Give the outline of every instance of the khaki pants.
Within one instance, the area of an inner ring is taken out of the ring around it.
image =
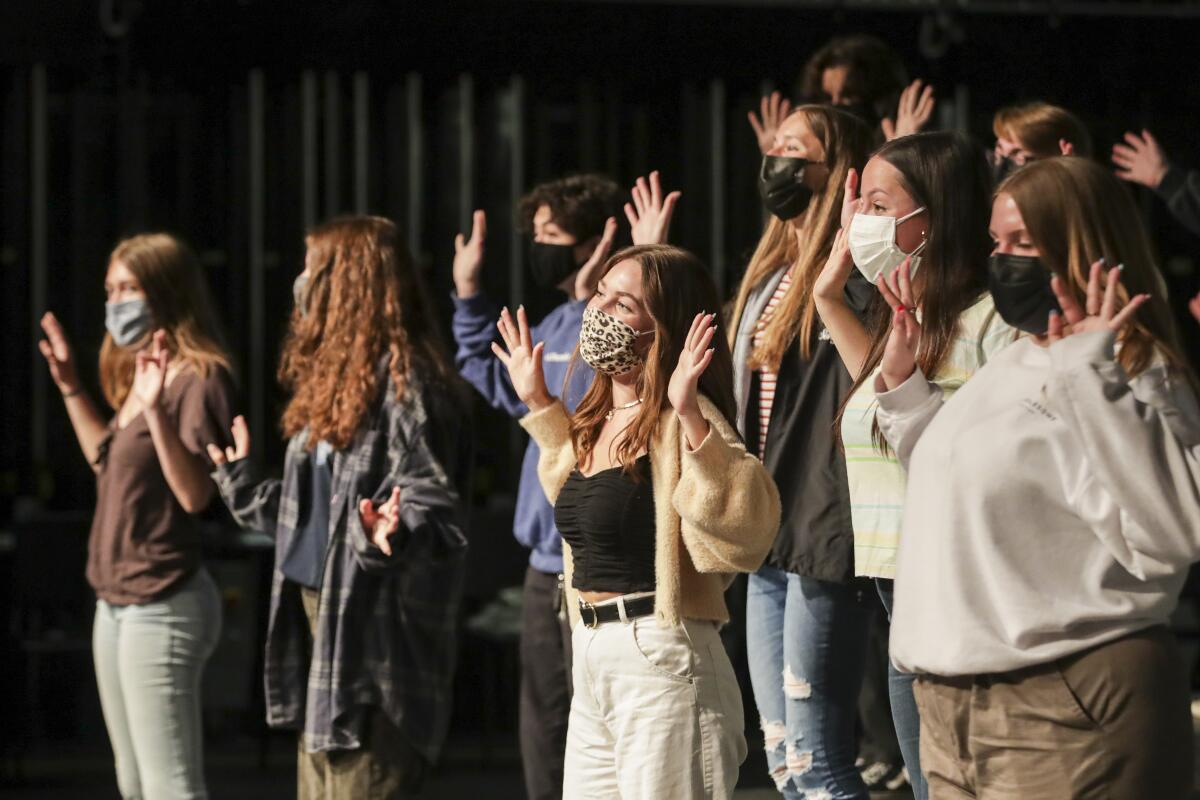
[[[1109,800],[1187,800],[1193,783],[1193,741],[1187,682],[1173,636],[1166,628],[1154,627],[1043,666],[1005,673],[954,678],[919,676],[914,687],[921,718],[920,757],[931,800],[1081,800],[1094,797]]]
[[[311,753],[306,751],[302,733],[298,738],[297,765],[298,800],[398,800],[417,792],[423,782],[428,765],[423,757],[411,746],[383,713],[373,709],[363,737],[363,746],[357,750]],[[316,591],[304,588],[301,595],[310,630],[315,637],[318,595]]]

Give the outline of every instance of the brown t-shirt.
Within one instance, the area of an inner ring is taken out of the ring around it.
[[[195,520],[182,508],[166,481],[144,416],[140,413],[123,429],[118,424],[119,414],[114,416],[98,459],[97,503],[90,536],[87,578],[99,598],[116,605],[143,604],[160,598],[193,573],[200,563],[200,534]],[[163,404],[185,447],[207,461],[207,443],[229,444],[233,390],[229,373],[217,367],[205,379],[191,369],[180,373],[164,389]]]

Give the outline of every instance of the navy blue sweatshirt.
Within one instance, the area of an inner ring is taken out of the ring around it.
[[[499,337],[495,326],[500,310],[481,293],[466,299],[452,297],[454,308],[452,329],[457,347],[456,366],[462,376],[476,388],[490,405],[516,418],[524,416],[529,409],[517,397],[506,369],[490,349],[491,342]],[[522,465],[514,521],[514,535],[521,544],[531,549],[530,565],[541,572],[557,573],[563,570],[561,537],[554,523],[553,508],[547,500],[537,476],[539,449],[531,439],[527,447]],[[547,386],[551,394],[562,398],[568,410],[572,412],[592,381],[593,372],[582,361],[576,368],[568,391],[563,392],[569,363],[578,341],[585,301],[570,300],[557,307],[530,331],[533,342],[544,341],[543,364]]]

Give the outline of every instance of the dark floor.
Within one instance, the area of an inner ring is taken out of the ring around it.
[[[264,763],[260,763],[260,741],[251,738],[211,743],[207,757],[210,796],[215,800],[288,800],[295,797],[294,760],[290,738],[275,736],[270,739]],[[93,752],[68,752],[62,749],[56,753],[31,754],[22,759],[23,780],[12,780],[12,763],[4,765],[8,780],[0,781],[0,797],[27,800],[108,800],[118,798],[110,760]],[[494,752],[485,760],[477,743],[454,742],[434,775],[420,795],[433,800],[522,800],[523,796],[518,756],[513,748]],[[753,754],[741,771],[745,788],[737,790],[737,800],[771,800],[780,796],[768,785],[761,753]],[[912,800],[908,791],[872,795],[875,800]]]

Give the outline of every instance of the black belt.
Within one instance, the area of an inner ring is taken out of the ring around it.
[[[586,627],[595,628],[600,624],[621,620],[620,610],[617,601],[608,601],[603,605],[593,605],[579,598],[579,605],[582,622]],[[652,594],[624,601],[625,619],[631,619],[649,615],[654,613],[655,607],[655,596]]]

